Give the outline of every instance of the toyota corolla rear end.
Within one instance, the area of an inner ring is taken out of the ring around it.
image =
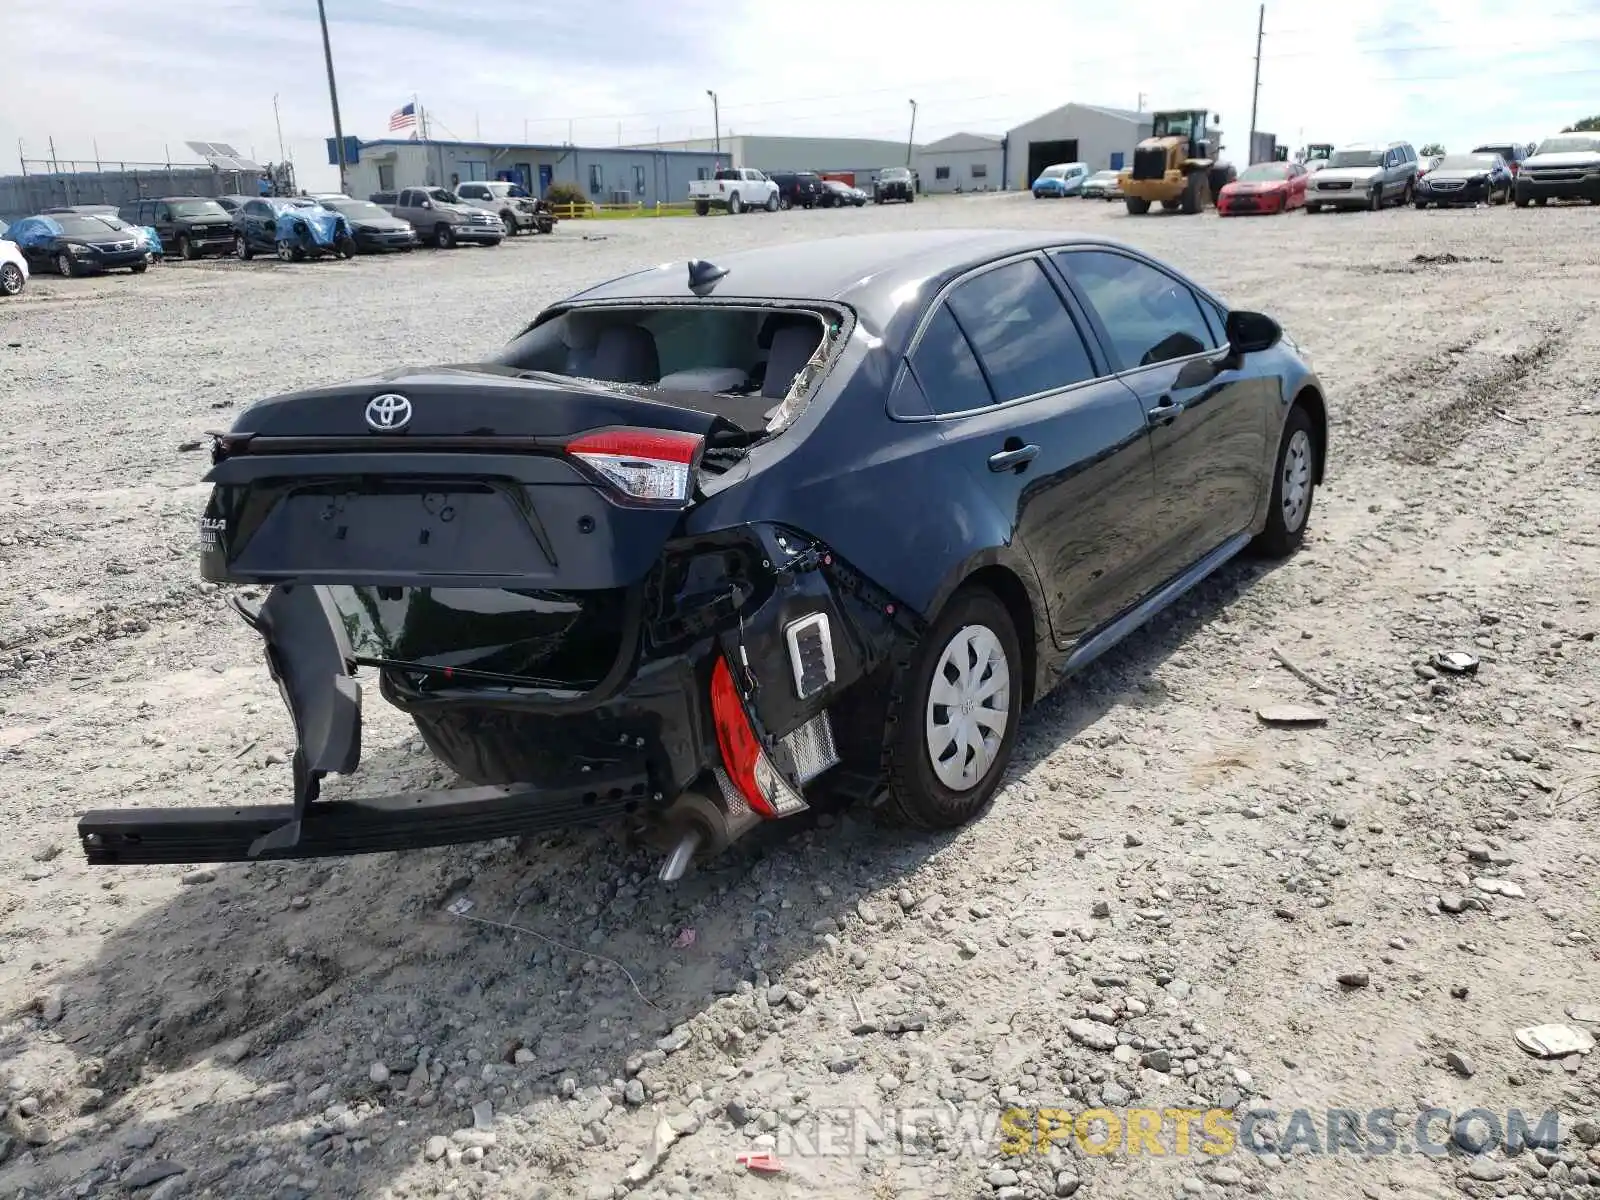
[[[845,313],[728,308],[710,339],[691,332],[684,344],[714,343],[731,363],[660,372],[685,312],[681,304],[637,316],[614,309],[533,328],[503,363],[402,373],[275,398],[246,411],[231,431],[214,436],[211,496],[201,523],[201,574],[215,583],[268,589],[263,603],[234,603],[259,636],[297,732],[290,803],[257,807],[87,813],[79,830],[89,861],[105,864],[303,858],[481,840],[641,814],[670,832],[666,877],[677,877],[697,851],[718,847],[755,824],[805,810],[813,782],[840,762],[829,705],[887,657],[899,634],[895,602],[802,529],[767,523],[698,529],[692,516],[709,493],[761,484],[746,458],[752,446],[782,438],[844,342]],[[362,681],[413,718],[429,747],[469,785],[444,791],[337,801],[318,800],[323,776],[354,772],[360,757]]]

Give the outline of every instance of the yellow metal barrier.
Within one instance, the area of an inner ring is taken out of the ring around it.
[[[687,202],[615,204],[600,205],[591,203],[554,205],[553,210],[558,220],[590,219],[598,220],[688,216],[694,214],[694,204]]]

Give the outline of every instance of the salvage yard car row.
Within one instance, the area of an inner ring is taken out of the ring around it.
[[[126,269],[138,275],[170,254],[190,261],[231,255],[244,262],[263,255],[289,263],[323,257],[351,258],[360,253],[407,251],[424,244],[446,249],[462,244],[498,245],[506,235],[553,232],[556,219],[549,205],[513,185],[496,182],[463,185],[461,196],[442,188],[415,188],[362,201],[341,193],[292,196],[181,196],[139,199],[121,207],[94,203],[57,207],[0,227],[0,295],[19,295],[34,272],[45,270],[66,277]]]

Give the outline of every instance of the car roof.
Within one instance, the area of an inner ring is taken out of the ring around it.
[[[713,262],[729,272],[713,289],[715,298],[753,298],[798,301],[834,301],[886,312],[894,307],[893,294],[901,288],[918,285],[934,277],[952,277],[1000,257],[1071,244],[1093,244],[1143,252],[1111,239],[1072,232],[970,227],[860,234],[792,242],[717,255]],[[613,279],[569,297],[567,302],[595,302],[650,299],[691,300],[686,262],[678,260]]]

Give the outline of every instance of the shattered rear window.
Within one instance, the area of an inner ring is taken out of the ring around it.
[[[751,433],[778,431],[803,409],[803,399],[824,368],[828,350],[842,331],[842,313],[821,308],[680,303],[650,306],[601,306],[570,310],[516,338],[496,361],[518,369],[591,380],[638,391],[659,402],[710,408],[699,397],[724,398],[713,409]]]

